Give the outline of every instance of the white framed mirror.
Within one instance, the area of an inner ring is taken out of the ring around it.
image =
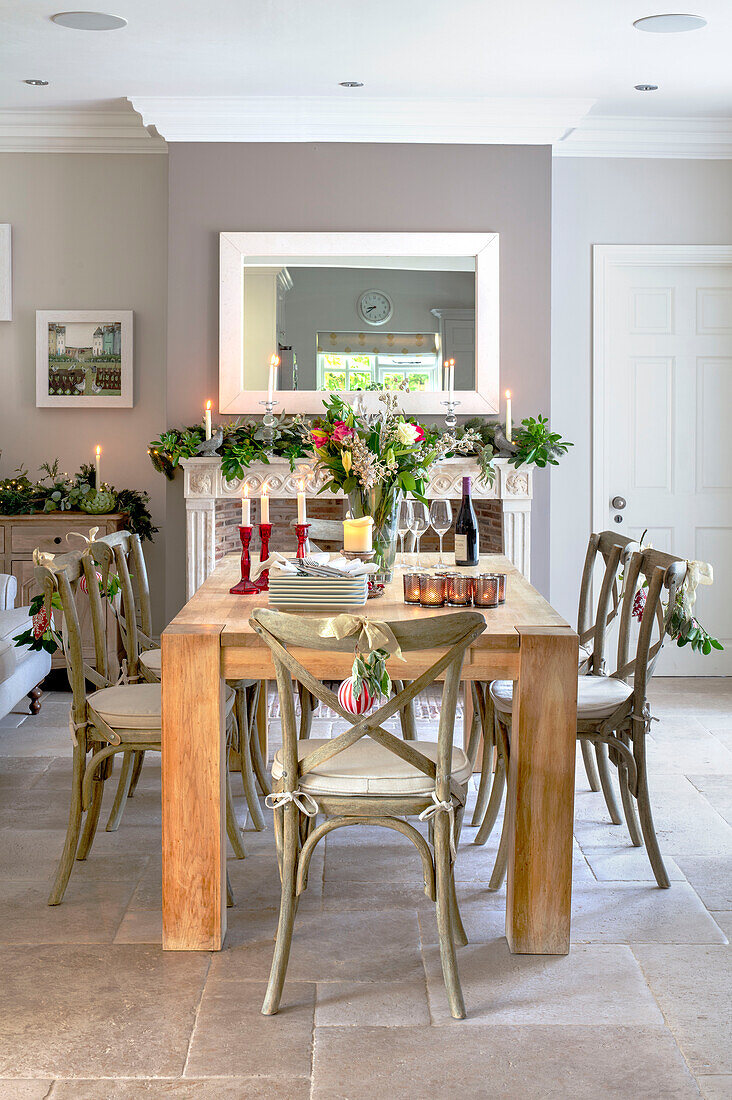
[[[322,410],[323,397],[330,391],[347,395],[379,388],[401,389],[400,406],[410,414],[442,414],[448,396],[443,363],[454,359],[454,396],[457,415],[494,414],[499,411],[499,241],[496,233],[221,232],[220,236],[220,306],[219,411],[223,414],[260,414],[267,395],[270,356],[280,357],[275,413],[314,413]]]

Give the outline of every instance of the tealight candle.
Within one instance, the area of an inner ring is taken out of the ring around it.
[[[452,573],[448,575],[448,603],[453,606],[468,606],[472,603],[473,578],[464,574]]]
[[[212,431],[211,410],[212,404],[211,400],[207,400],[205,408],[205,439],[210,440],[212,436]]]
[[[306,495],[304,489],[304,481],[299,481],[299,490],[297,494],[297,521],[300,525],[307,523],[306,508]]]
[[[404,572],[403,579],[404,602],[408,604],[419,604],[420,600],[420,574],[416,573]]]
[[[355,553],[372,552],[372,544],[373,518],[368,516],[355,519],[344,519],[343,524],[344,533],[343,537],[344,551]]]
[[[497,575],[493,574],[482,574],[474,578],[474,603],[476,607],[497,607],[499,603],[499,579]]]
[[[265,483],[262,488],[262,492],[260,502],[260,524],[269,524],[269,498],[266,491],[267,487]]]
[[[423,607],[442,607],[445,605],[447,596],[447,577],[439,575],[422,573],[420,576],[420,605]]]
[[[95,487],[97,491],[100,491],[102,486],[101,477],[101,446],[97,444],[95,455],[95,477],[96,483]]]
[[[251,514],[248,484],[245,484],[243,490],[241,504],[241,526],[251,526]]]

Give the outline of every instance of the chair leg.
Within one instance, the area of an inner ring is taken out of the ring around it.
[[[51,906],[61,904],[75,860],[82,818],[81,789],[86,757],[84,745],[74,746],[72,766],[72,787],[68,826],[63,850],[56,876],[48,901]]]
[[[77,851],[76,859],[80,861],[86,860],[92,847],[96,832],[101,809],[105,783],[106,779],[111,775],[113,764],[113,755],[103,760],[99,766],[94,782],[92,798],[87,813]]]
[[[647,782],[647,773],[645,749],[645,734],[641,733],[639,742],[634,744],[634,753],[638,770],[638,794],[637,798],[640,824],[650,862],[659,888],[666,889],[670,887],[670,882],[659,847],[654,825],[650,801],[650,795]]]
[[[618,825],[622,824],[623,820],[617,801],[613,787],[607,745],[598,742],[595,746],[595,752],[601,786],[612,823]]]
[[[135,753],[135,761],[133,770],[128,798],[132,798],[135,792],[140,778],[145,757],[145,751],[139,751]]]
[[[234,898],[233,891],[231,885],[229,874],[227,868],[226,875],[226,902],[227,908],[233,907],[234,903]]]
[[[450,913],[454,940],[458,946],[462,947],[467,945],[469,941],[462,921],[457,897],[454,870],[454,866],[451,871],[450,880]]]
[[[436,908],[441,960],[443,973],[451,1015],[457,1019],[465,1018],[466,1013],[459,975],[453,933],[453,912],[451,902],[451,889],[452,869],[450,859],[449,831],[451,824],[445,812],[435,815],[434,835],[435,839]]]
[[[493,892],[498,891],[502,886],[506,876],[509,850],[509,837],[508,820],[507,815],[505,815],[496,858],[490,880],[489,879],[488,889]]]
[[[478,845],[485,844],[493,829],[499,812],[506,784],[506,777],[505,764],[503,758],[499,757],[490,792],[490,796],[482,822],[473,842]]]
[[[267,768],[262,756],[256,719],[260,692],[262,688],[262,682],[258,682],[253,690],[249,704],[249,743],[251,754],[252,765],[257,782],[263,795],[269,795],[272,790],[271,783],[267,774]]]
[[[250,728],[250,719],[251,715],[244,689],[237,691],[235,704],[236,718],[239,731],[240,771],[242,785],[249,813],[255,830],[260,831],[265,830],[265,822],[257,794],[252,764],[251,753],[252,734]],[[256,737],[256,729],[252,735]]]
[[[284,833],[282,845],[281,872],[281,899],[278,925],[271,969],[267,990],[261,1012],[266,1015],[276,1014],[279,1008],[289,959],[295,915],[297,908],[296,885],[296,876],[299,848],[299,812],[293,804],[288,804],[284,811]]]
[[[618,775],[621,798],[627,826],[633,846],[638,847],[643,846],[643,838],[637,814],[635,802],[629,786],[627,769],[621,762],[618,768]],[[629,740],[627,735],[622,738],[627,744]]]
[[[313,698],[311,694],[302,684],[298,682],[297,687],[300,703],[301,712],[300,714],[299,739],[309,739],[312,727],[312,719],[315,706]]]
[[[416,727],[413,701],[410,701],[406,706],[399,711],[399,717],[402,736],[405,741],[412,741],[416,740]],[[406,685],[402,680],[394,680],[393,687],[396,694],[403,691]]]
[[[118,829],[131,785],[135,763],[135,752],[129,751],[122,754],[122,762],[120,775],[112,808],[106,826],[106,831],[114,832]]]
[[[241,833],[236,816],[233,800],[230,778],[230,773],[227,765],[225,779],[226,815],[226,822],[227,834],[234,853],[237,859],[244,859],[246,855],[242,842]]]
[[[597,767],[593,753],[593,748],[591,744],[580,737],[580,743],[583,761],[586,774],[591,791],[595,792],[599,792],[601,788],[600,783],[600,778],[598,774]]]
[[[492,730],[483,729],[483,740],[479,787],[472,819],[471,826],[477,826],[482,822],[485,816],[490,798],[493,778],[494,739]]]

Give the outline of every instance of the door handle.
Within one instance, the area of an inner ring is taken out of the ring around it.
[[[627,503],[626,499],[619,495],[612,498],[611,505],[613,509],[618,510],[622,510],[626,507]]]

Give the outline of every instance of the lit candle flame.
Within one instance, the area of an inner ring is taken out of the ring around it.
[[[507,399],[511,399],[511,392],[510,390],[506,390],[505,392],[505,396]]]
[[[206,410],[210,411],[212,407],[212,402],[211,400],[207,400],[206,405]]]
[[[101,447],[102,446],[98,445],[96,447],[96,455],[98,458],[101,454]]]

